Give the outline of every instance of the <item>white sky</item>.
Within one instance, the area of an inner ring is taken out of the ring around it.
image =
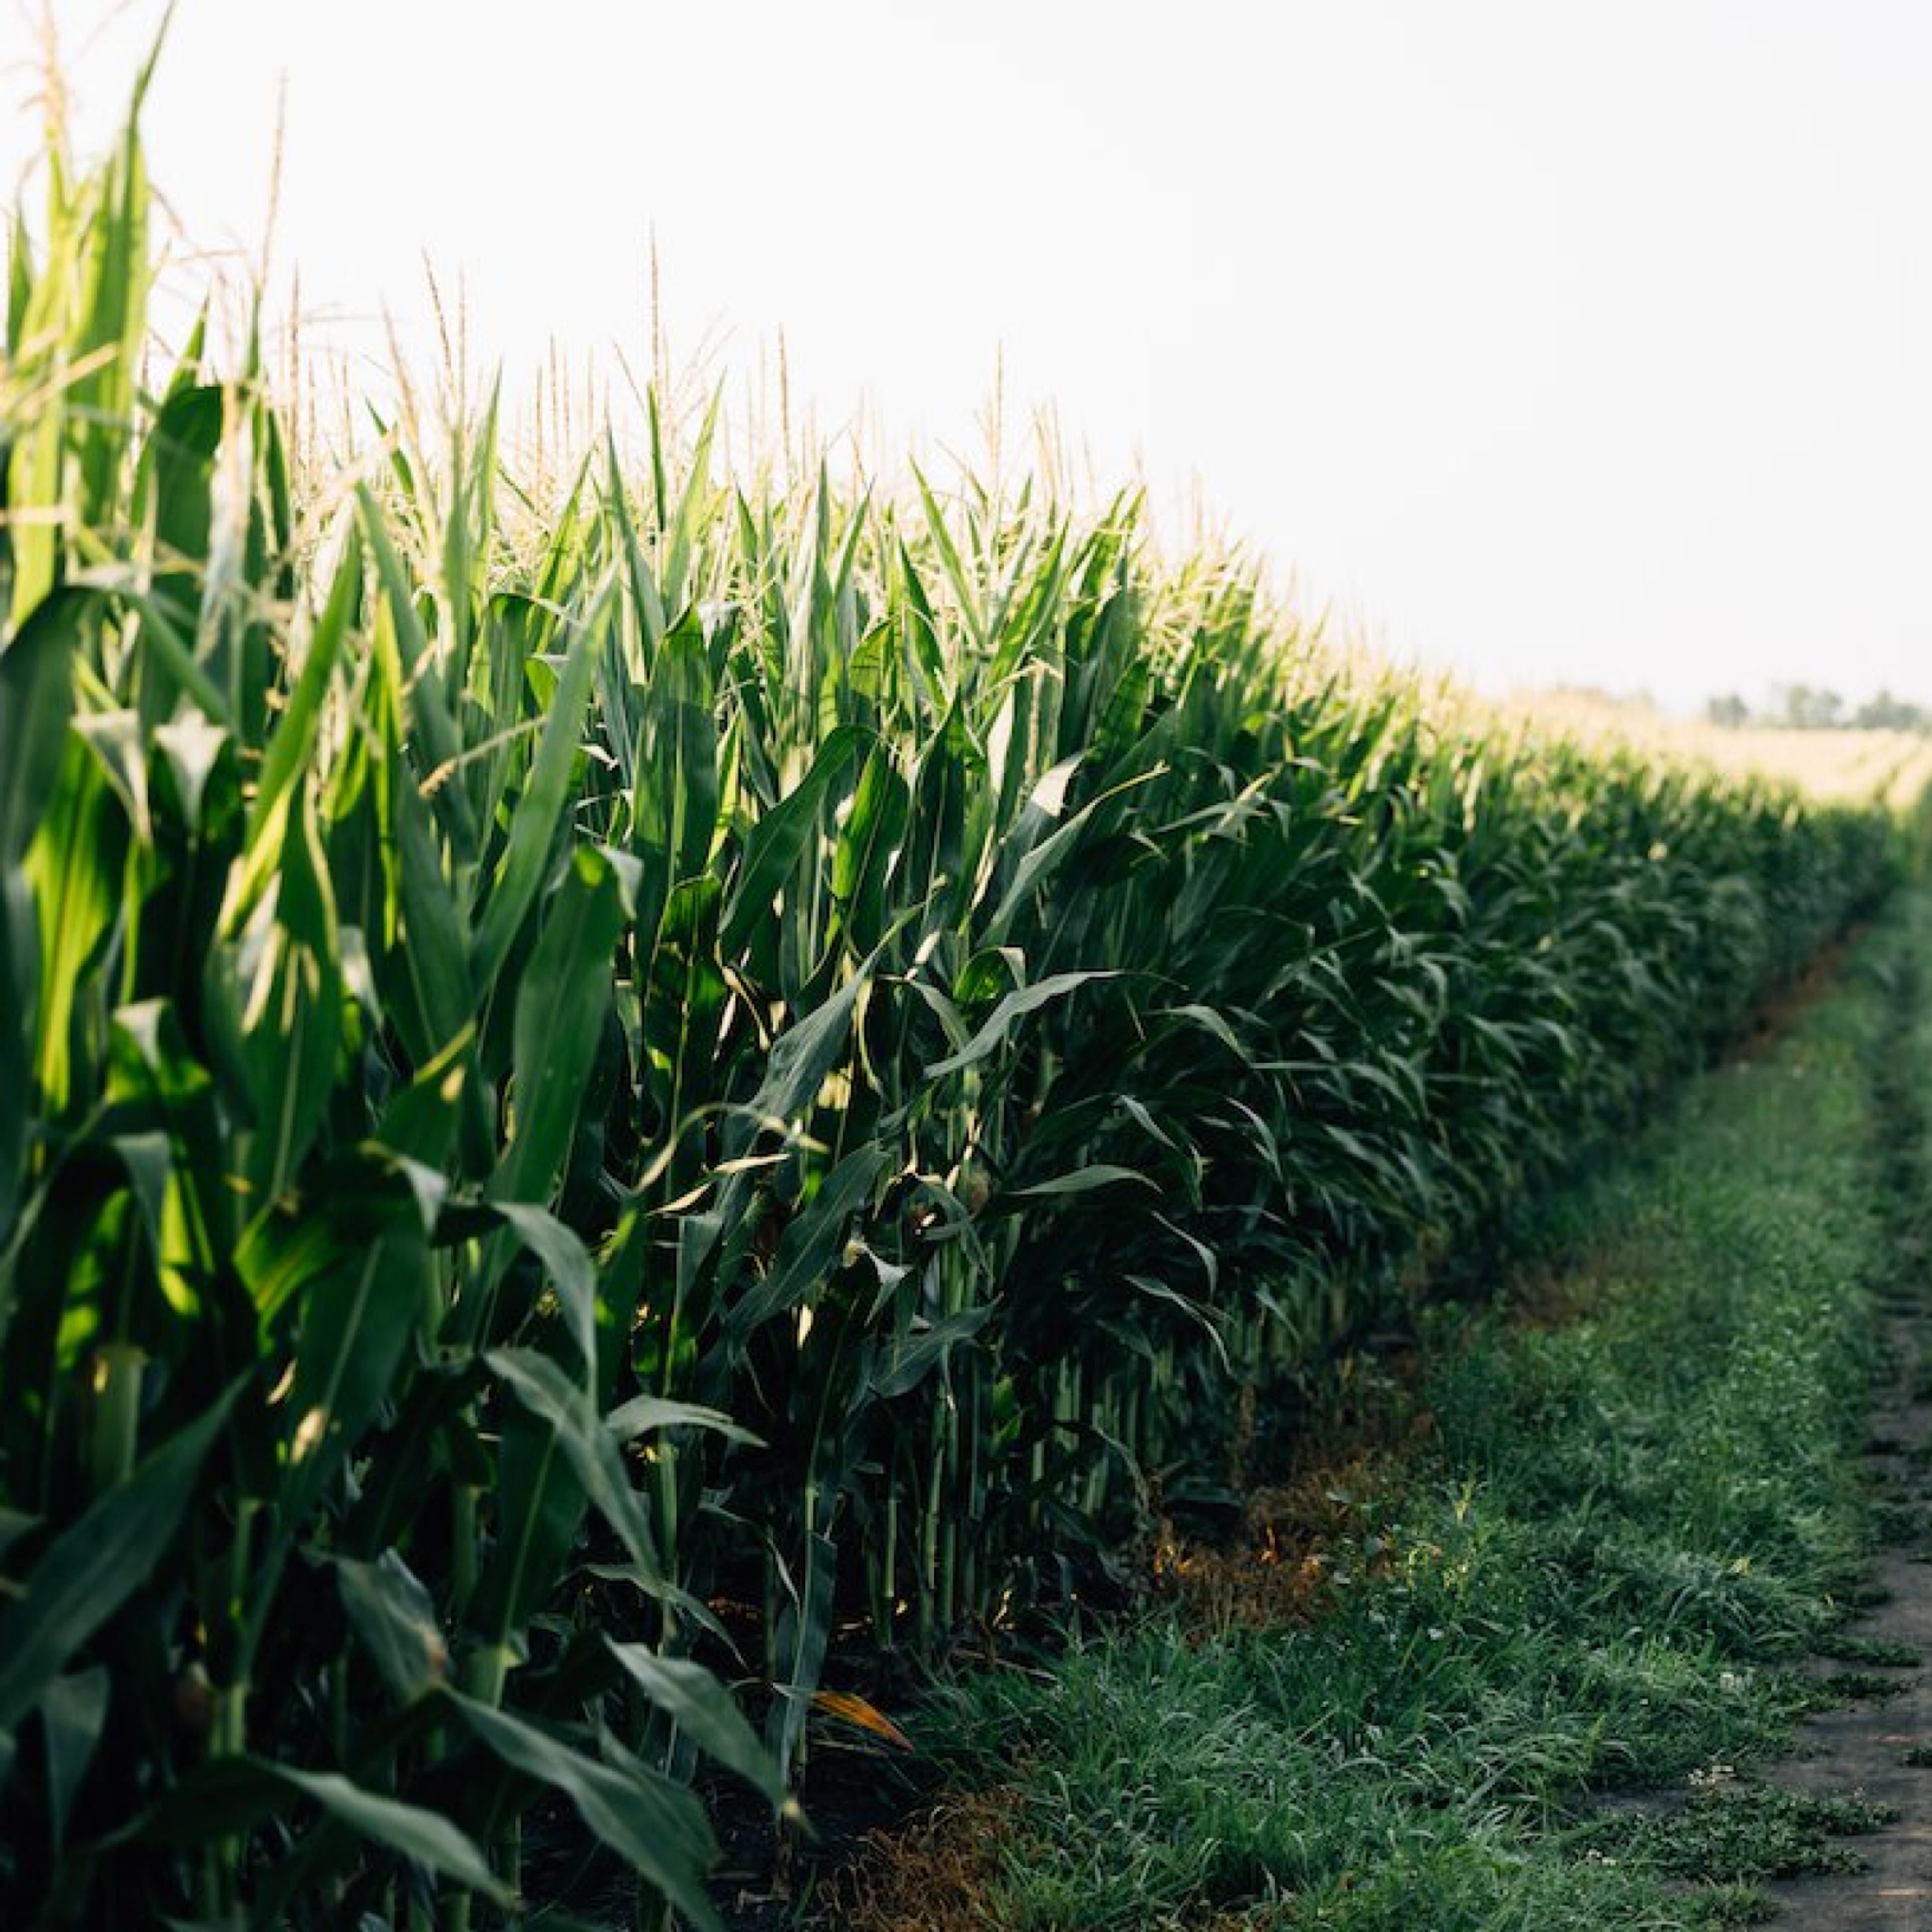
[[[1585,682],[1691,706],[1714,691],[1798,682],[1932,698],[1932,6],[1909,0],[182,0],[146,119],[155,182],[198,242],[254,248],[260,234],[278,86],[286,76],[287,140],[275,290],[299,261],[304,310],[358,343],[386,305],[411,343],[428,330],[422,253],[466,288],[474,356],[533,375],[549,340],[647,362],[647,262],[655,230],[674,350],[708,350],[714,374],[757,370],[782,331],[794,395],[833,434],[865,407],[891,450],[922,439],[971,449],[999,356],[1012,416],[1046,404],[1108,483],[1143,465],[1157,496],[1193,480],[1219,518],[1384,645],[1484,684]],[[110,128],[158,5],[136,0],[89,46],[101,0],[52,0],[85,131]],[[18,179],[34,152],[32,8],[0,0],[0,189]]]

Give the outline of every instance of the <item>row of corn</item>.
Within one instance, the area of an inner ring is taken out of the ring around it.
[[[625,463],[608,450],[550,496],[519,490],[487,408],[436,436],[388,425],[374,464],[299,466],[254,358],[218,374],[197,337],[148,383],[147,190],[134,135],[93,174],[52,157],[46,212],[14,230],[0,410],[0,1912],[5,1924],[465,1927],[547,1895],[546,1850],[575,1833],[634,1874],[639,1923],[708,1922],[711,1832],[693,1782],[721,1768],[782,1806],[836,1630],[929,1649],[1077,1574],[1082,1552],[1227,1448],[1226,1424],[1411,1290],[1427,1262],[1712,1046],[1887,882],[1897,835],[1878,813],[1808,808],[1774,789],[1489,734],[1399,680],[1340,667],[1224,561],[1156,565],[1127,501],[1083,520],[1029,492],[898,495],[722,475],[710,419]]]

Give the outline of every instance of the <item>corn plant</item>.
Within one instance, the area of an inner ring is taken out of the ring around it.
[[[557,836],[587,690],[613,628],[608,567],[560,541],[561,616],[523,598],[477,605],[454,532],[436,602],[404,575],[384,513],[365,493],[327,506],[292,501],[280,425],[253,363],[218,381],[196,338],[159,394],[140,389],[147,191],[133,135],[102,171],[77,180],[57,152],[39,250],[16,228],[5,370],[0,686],[4,1072],[0,1093],[0,1480],[8,1583],[0,1645],[0,1762],[8,1783],[0,1891],[9,1922],[452,1924],[518,1896],[518,1820],[537,1795],[560,1802],[639,1875],[642,1897],[706,1924],[709,1828],[682,1775],[694,1746],[781,1801],[778,1774],[717,1678],[683,1654],[685,1632],[714,1621],[665,1571],[642,1477],[682,1437],[736,1432],[724,1417],[642,1391],[626,1364],[628,1307],[610,1302],[647,1238],[634,1212],[584,1238],[558,1216],[615,1000],[613,968],[641,882],[628,854]]]

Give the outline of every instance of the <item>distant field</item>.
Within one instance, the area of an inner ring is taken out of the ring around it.
[[[1790,781],[1820,800],[1881,800],[1896,808],[1909,803],[1932,782],[1932,738],[1909,732],[1881,730],[1804,730],[1756,727],[1726,728],[1694,720],[1682,720],[1590,694],[1558,690],[1514,693],[1504,708],[1559,726],[1594,741],[1616,742],[1644,750],[1663,750],[1706,764],[1728,774],[1755,773]]]

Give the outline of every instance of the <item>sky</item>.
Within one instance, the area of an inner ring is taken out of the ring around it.
[[[1144,478],[1156,504],[1196,501],[1336,626],[1486,688],[1584,684],[1692,710],[1712,694],[1798,683],[1932,699],[1932,8],[1916,0],[179,0],[144,119],[152,173],[184,238],[241,266],[260,260],[278,113],[286,130],[269,296],[284,311],[298,265],[304,341],[380,356],[386,314],[412,354],[434,339],[423,262],[464,295],[472,357],[526,394],[550,350],[648,368],[652,244],[674,359],[744,401],[770,396],[780,338],[794,410],[832,441],[862,424],[878,449],[979,452],[997,371],[1010,436],[1042,410],[1102,485]],[[109,137],[160,4],[52,0],[83,150]],[[37,4],[0,0],[0,192],[23,178],[38,146]]]

